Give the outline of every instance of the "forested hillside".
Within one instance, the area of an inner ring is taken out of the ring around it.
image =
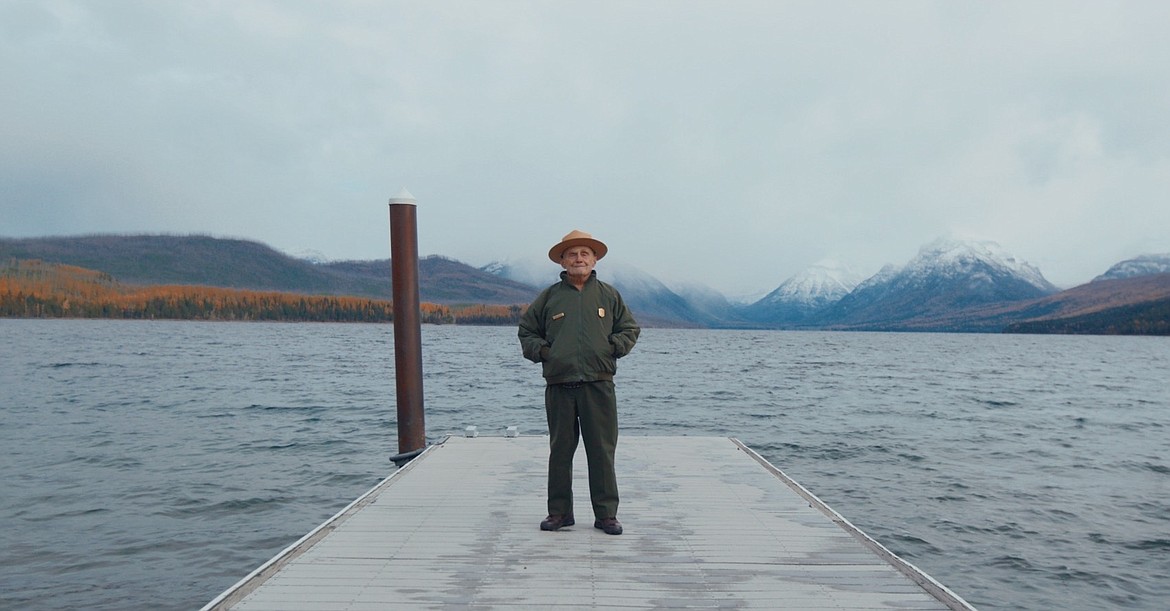
[[[1004,331],[1010,333],[1129,335],[1170,335],[1170,298],[1156,301],[1124,306],[1087,314],[1066,317],[1045,319],[1011,324]]]
[[[39,260],[105,272],[119,282],[136,285],[192,285],[324,295],[338,295],[391,299],[392,285],[390,260],[336,262],[319,264],[288,256],[258,242],[196,235],[94,235],[82,236],[31,238],[0,238],[0,259]],[[421,301],[452,305],[483,304],[492,305],[528,304],[535,296],[537,289],[520,283],[502,279],[462,263],[433,255],[419,261],[419,288]]]
[[[388,322],[393,320],[393,306],[390,301],[362,297],[301,294],[188,285],[163,285],[137,286],[120,283],[107,273],[78,267],[31,260],[10,259],[0,264],[0,317],[59,318],[177,319],[190,320],[251,321]],[[428,323],[497,324],[516,324],[523,309],[519,306],[484,306],[452,307],[424,302],[421,306],[422,321]]]

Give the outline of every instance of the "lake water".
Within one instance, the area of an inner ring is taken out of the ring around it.
[[[1170,340],[1164,338],[732,331],[646,329],[634,353],[621,361],[617,378],[622,435],[719,435],[740,438],[875,538],[982,609],[1166,609],[1170,592]],[[382,479],[394,468],[387,458],[397,452],[391,325],[0,320],[0,609],[187,609],[199,607]],[[513,328],[427,326],[423,331],[427,431],[432,440],[475,424],[481,434],[500,434],[511,424],[527,435],[545,432],[540,368],[522,359]],[[537,524],[544,514],[543,501],[518,518]]]

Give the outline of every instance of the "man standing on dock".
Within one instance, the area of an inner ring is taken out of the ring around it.
[[[613,381],[617,359],[631,352],[641,331],[616,288],[597,279],[594,266],[608,252],[605,244],[586,233],[575,229],[549,250],[549,258],[563,267],[560,281],[540,293],[521,318],[518,334],[524,357],[541,365],[546,382],[545,401],[550,438],[548,473],[548,516],[540,525],[541,530],[552,531],[575,524],[572,494],[572,466],[579,439],[583,439],[587,456],[591,500],[595,519],[594,527],[612,535],[621,535],[622,527],[616,516],[619,501],[614,461],[618,432],[616,397]]]

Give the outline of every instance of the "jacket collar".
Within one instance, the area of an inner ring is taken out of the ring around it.
[[[568,279],[568,275],[567,271],[561,271],[560,274],[560,278],[562,282],[571,286],[572,286]],[[588,284],[596,279],[597,274],[596,270],[592,270],[588,279],[587,279],[585,284]]]

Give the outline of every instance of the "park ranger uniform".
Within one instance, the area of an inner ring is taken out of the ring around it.
[[[599,520],[616,517],[619,499],[614,464],[614,455],[618,434],[616,400],[613,382],[617,359],[629,353],[637,340],[640,329],[616,288],[597,279],[593,271],[580,291],[568,281],[566,272],[562,272],[560,281],[541,292],[521,318],[518,333],[524,357],[541,365],[546,383],[545,400],[550,436],[550,451],[548,477],[548,510],[550,514],[572,515],[572,464],[579,437],[584,441],[589,469],[590,496],[595,517]]]

